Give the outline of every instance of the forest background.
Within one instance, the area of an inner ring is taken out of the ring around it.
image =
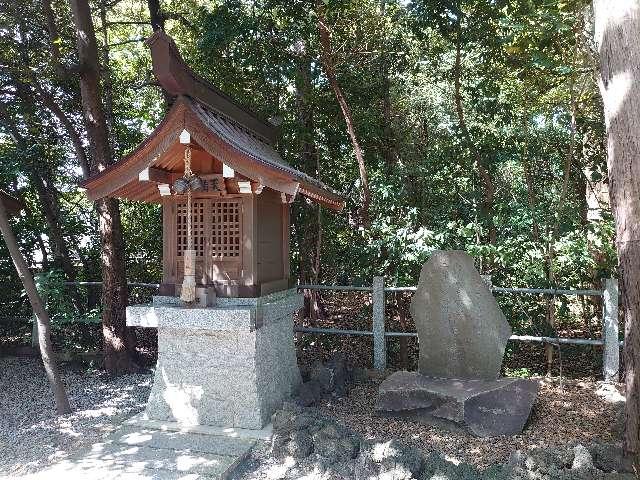
[[[421,265],[434,249],[463,249],[475,257],[479,270],[500,286],[600,288],[601,278],[616,276],[615,229],[608,202],[605,133],[591,10],[587,1],[506,0],[449,2],[442,0],[319,1],[233,0],[219,1],[95,0],[91,5],[97,40],[101,95],[114,161],[131,151],[160,121],[168,103],[151,74],[150,54],[143,42],[159,27],[173,37],[187,62],[214,85],[265,117],[280,124],[279,152],[288,163],[332,186],[348,199],[344,213],[335,215],[299,200],[292,206],[292,275],[301,283],[370,285],[373,275],[384,275],[388,285],[415,285]],[[67,0],[2,1],[0,12],[0,186],[24,199],[28,209],[13,222],[21,248],[33,268],[43,272],[54,324],[82,316],[100,319],[100,296],[62,286],[64,280],[101,281],[101,241],[95,208],[77,187],[91,164],[90,139],[85,134],[80,87],[73,69],[77,55],[73,16]],[[161,215],[160,206],[120,201],[127,280],[158,283],[161,273]],[[504,305],[511,322],[539,334],[559,317],[598,330],[599,304],[558,298],[557,302],[508,300]],[[0,244],[0,317],[28,317],[31,310],[4,244]],[[338,102],[337,91],[348,108]]]

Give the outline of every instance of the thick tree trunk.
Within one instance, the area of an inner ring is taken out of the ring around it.
[[[135,350],[135,344],[133,336],[126,325],[125,311],[127,302],[127,292],[126,275],[123,258],[124,249],[119,205],[116,199],[107,198],[96,201],[96,206],[99,216],[99,224],[103,242],[102,255],[102,299],[103,315],[102,319],[104,343],[105,368],[109,373],[117,374],[135,371],[139,368],[132,360]]]
[[[24,287],[35,315],[38,327],[38,339],[41,356],[47,377],[54,393],[57,414],[66,414],[72,411],[56,363],[50,336],[50,321],[36,288],[34,281],[27,264],[19,249],[8,219],[8,212],[0,199],[0,232],[4,238],[16,269]]]
[[[316,9],[318,17],[318,25],[320,40],[320,51],[321,61],[327,78],[342,111],[350,138],[358,164],[361,184],[361,191],[362,199],[360,213],[360,220],[365,227],[370,226],[370,210],[371,196],[364,157],[359,141],[356,134],[351,110],[338,82],[333,58],[329,28],[326,22],[325,13],[325,4],[323,0],[316,1]]]
[[[80,87],[84,120],[87,131],[92,162],[91,167],[91,174],[95,174],[111,164],[111,154],[109,146],[109,133],[101,99],[100,76],[97,45],[92,17],[88,0],[69,0],[77,35],[77,46],[80,75]]]
[[[103,304],[103,313],[102,317],[104,340],[105,367],[110,374],[118,374],[138,370],[133,360],[134,351],[132,338],[125,322],[125,312],[127,297],[125,270],[124,251],[119,205],[116,199],[106,198],[95,202],[100,219],[99,224],[102,244]],[[91,155],[91,173],[95,174],[112,163],[108,129],[100,94],[100,78],[96,37],[88,0],[69,0],[77,33],[77,47],[80,66],[80,86],[84,118]]]
[[[640,145],[637,138],[640,127],[640,43],[640,0],[594,0],[596,36],[600,55],[600,88],[603,99],[608,139],[608,170],[611,201],[616,224],[616,243],[619,260],[622,300],[625,323],[624,354],[626,391],[624,445],[625,452],[636,468],[640,468]]]
[[[489,170],[489,167],[485,159],[477,149],[466,124],[462,99],[461,76],[461,36],[458,31],[456,41],[456,52],[454,70],[454,103],[460,129],[468,148],[474,157],[474,162],[483,187],[483,198],[481,202],[481,213],[484,221],[488,227],[488,243],[495,246],[497,239],[497,232],[493,218],[495,191],[494,183]]]
[[[161,8],[161,4],[160,0],[147,0],[148,9],[150,17],[150,21],[154,32],[159,30],[164,31],[165,27],[165,18],[162,12]]]
[[[108,158],[112,158],[115,150],[115,146],[113,142],[114,138],[112,134],[114,130],[114,113],[113,90],[113,86],[111,78],[109,42],[108,34],[106,5],[104,0],[99,3],[100,23],[100,32],[102,39],[102,45],[101,54],[102,58],[101,67],[101,79],[102,83],[101,87],[103,108],[105,116],[107,130],[108,134],[110,154]]]

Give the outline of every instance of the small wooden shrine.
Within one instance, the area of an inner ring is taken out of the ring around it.
[[[277,129],[240,105],[197,75],[185,64],[171,38],[159,31],[147,41],[152,53],[153,71],[161,86],[176,99],[160,124],[131,154],[83,183],[90,200],[109,196],[163,204],[163,276],[160,295],[179,295],[185,280],[185,260],[187,276],[193,276],[198,287],[213,289],[218,297],[256,297],[289,288],[289,205],[299,194],[333,210],[341,210],[344,205],[343,199],[319,181],[289,166],[274,149]]]

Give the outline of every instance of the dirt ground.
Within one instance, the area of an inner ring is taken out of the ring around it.
[[[321,410],[368,438],[388,439],[395,438],[420,449],[427,453],[434,451],[439,452],[451,461],[462,461],[482,467],[507,461],[510,453],[517,449],[524,450],[540,447],[566,446],[574,442],[586,444],[597,442],[618,442],[622,423],[623,400],[616,392],[623,392],[622,385],[616,385],[612,395],[610,390],[607,400],[602,393],[603,382],[571,380],[561,381],[557,378],[536,378],[540,383],[540,390],[529,421],[522,434],[513,437],[477,438],[465,432],[451,432],[438,427],[425,425],[405,420],[376,416],[374,409],[380,378],[355,385],[347,397],[326,399],[320,405]]]

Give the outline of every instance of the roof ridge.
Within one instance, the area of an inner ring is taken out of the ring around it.
[[[162,87],[172,95],[186,95],[216,111],[223,113],[250,130],[268,140],[271,144],[275,143],[278,129],[267,121],[262,119],[255,112],[215,86],[194,71],[183,59],[174,40],[163,31],[157,30],[144,42],[151,50],[154,74]]]

